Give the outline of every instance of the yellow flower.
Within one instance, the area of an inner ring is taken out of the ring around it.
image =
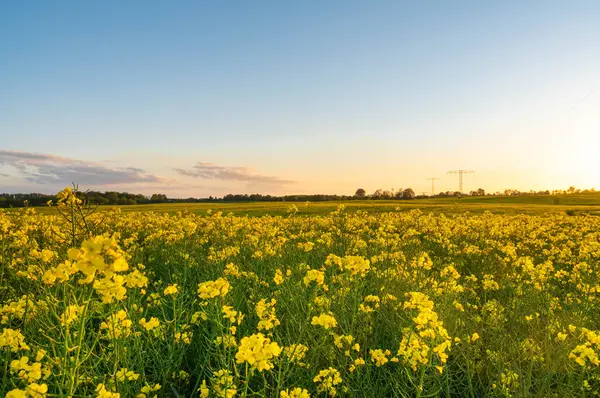
[[[217,336],[215,340],[215,344],[218,345],[223,345],[224,347],[229,348],[237,347],[237,343],[235,338],[236,337],[228,335],[224,335],[226,336]]]
[[[256,305],[255,309],[258,316],[260,320],[257,326],[258,330],[269,330],[281,324],[277,317],[275,311],[276,300],[272,299],[267,303],[265,299],[261,299]]]
[[[128,337],[131,333],[132,321],[127,318],[127,313],[123,310],[121,310],[116,313],[112,314],[108,317],[107,321],[101,323],[100,328],[102,330],[106,330],[108,339],[115,339]]]
[[[156,384],[153,386],[147,384],[141,389],[141,393],[137,395],[137,398],[147,398],[147,395],[160,390],[161,389],[161,385],[160,384]]]
[[[218,278],[217,280],[204,282],[199,284],[198,291],[200,298],[204,299],[208,299],[218,297],[224,297],[229,291],[230,285],[226,279],[222,278]]]
[[[150,331],[156,328],[160,325],[160,321],[155,317],[151,317],[149,321],[148,320],[147,322],[145,318],[142,318],[138,323],[148,331]]]
[[[38,362],[40,361],[46,356],[47,352],[45,350],[41,349],[37,351],[36,357],[36,361]]]
[[[273,280],[276,285],[280,285],[284,282],[284,278],[283,274],[280,269],[277,269],[274,276]]]
[[[318,270],[312,269],[311,269],[307,271],[305,276],[303,280],[305,285],[306,286],[307,286],[312,282],[314,282],[319,286],[323,285],[324,281],[324,272]]]
[[[29,346],[25,342],[24,336],[21,333],[19,329],[14,330],[12,329],[3,329],[0,335],[0,348],[9,347],[12,352],[16,352],[20,350],[30,350]]]
[[[138,379],[140,375],[126,368],[121,368],[116,374],[116,376],[117,380],[121,382],[128,381],[134,381]]]
[[[569,359],[573,359],[576,363],[583,367],[589,362],[591,365],[598,366],[600,363],[598,356],[594,350],[590,347],[586,345],[578,345],[571,351],[569,355]]]
[[[19,389],[13,389],[6,394],[5,398],[27,398],[27,392],[23,390]]]
[[[337,326],[337,322],[335,318],[331,315],[325,314],[321,314],[321,315],[313,317],[311,323],[313,325],[318,325],[322,326],[326,329],[334,328]]]
[[[297,387],[296,388],[283,390],[280,393],[280,398],[310,398],[310,394],[309,394],[308,390]]]
[[[200,397],[203,398],[208,398],[209,396],[210,389],[207,387],[206,380],[203,380],[201,385],[199,389],[198,388],[198,392],[200,392]]]
[[[271,360],[279,356],[282,350],[276,342],[272,342],[261,333],[257,333],[250,336],[242,338],[236,357],[236,362],[239,364],[246,362],[253,368],[257,369],[260,371],[272,369],[273,367]]]
[[[60,323],[63,325],[68,326],[72,323],[79,318],[79,317],[83,312],[85,308],[84,306],[73,305],[69,305],[61,316],[60,319]]]
[[[28,386],[27,385],[27,390],[26,390],[30,398],[45,398],[47,395],[48,390],[48,386],[45,384],[41,384],[33,383]]]
[[[114,393],[107,390],[105,385],[103,384],[99,384],[96,388],[96,397],[99,398],[120,398],[120,393]]]
[[[371,350],[370,353],[371,359],[375,364],[378,367],[385,365],[390,360],[386,357],[392,354],[391,353],[388,349],[384,351],[380,349],[375,349],[377,350]]]
[[[165,296],[170,295],[176,295],[178,292],[178,285],[176,284],[172,284],[165,288],[163,293]]]
[[[191,344],[192,332],[177,332],[175,335],[175,342],[177,343],[182,342],[186,344]]]

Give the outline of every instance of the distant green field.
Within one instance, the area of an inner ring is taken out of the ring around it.
[[[498,197],[492,196],[480,197],[446,198],[405,201],[384,200],[347,201],[343,202],[263,202],[241,203],[188,203],[166,204],[111,206],[100,206],[97,211],[104,211],[118,208],[124,212],[151,211],[165,213],[173,213],[184,211],[200,214],[205,213],[210,210],[249,216],[276,215],[286,214],[291,205],[295,205],[298,209],[298,215],[312,215],[325,214],[335,210],[340,205],[346,206],[346,210],[352,212],[360,210],[371,212],[408,211],[418,209],[424,212],[461,213],[467,212],[480,213],[486,211],[502,214],[536,214],[564,212],[571,214],[579,214],[588,213],[600,216],[600,193],[590,193],[555,196],[530,196]],[[39,207],[35,209],[43,214],[53,213],[55,209],[44,207]],[[23,211],[23,209],[12,209],[12,211]]]

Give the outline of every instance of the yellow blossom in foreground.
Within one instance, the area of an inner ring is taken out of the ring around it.
[[[325,314],[321,314],[321,315],[313,317],[311,323],[313,325],[318,325],[322,326],[326,329],[334,328],[337,326],[337,322],[335,318],[331,315]]]
[[[282,350],[276,342],[272,342],[261,333],[257,333],[250,336],[242,338],[236,357],[236,362],[240,364],[246,362],[253,368],[257,369],[260,371],[272,369],[273,367],[271,360],[279,356]]]
[[[29,397],[34,398],[45,398],[47,395],[48,390],[48,386],[45,384],[41,384],[33,383],[28,386],[26,390]]]
[[[27,392],[23,390],[19,389],[13,389],[6,394],[5,398],[27,398]]]
[[[176,295],[178,292],[178,285],[176,284],[172,284],[170,285],[164,289],[163,293],[165,296],[170,295]]]

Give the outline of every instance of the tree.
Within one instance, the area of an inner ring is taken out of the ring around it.
[[[402,195],[403,199],[414,199],[415,197],[415,193],[412,188],[408,188],[404,190]]]
[[[384,191],[382,189],[378,189],[371,195],[371,199],[382,199],[384,195]]]
[[[153,194],[151,197],[151,202],[156,203],[160,203],[167,202],[167,196],[164,194]]]
[[[366,191],[364,189],[360,188],[356,190],[355,196],[358,198],[364,198],[366,195]]]

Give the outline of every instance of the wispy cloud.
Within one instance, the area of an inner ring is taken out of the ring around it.
[[[227,181],[233,181],[258,184],[275,185],[283,185],[294,184],[296,181],[285,179],[279,177],[256,174],[252,173],[247,167],[237,166],[223,166],[208,162],[199,162],[190,169],[185,169],[177,168],[173,170],[182,175],[196,178]]]
[[[0,150],[0,166],[11,166],[19,172],[25,181],[37,184],[69,184],[73,182],[89,185],[107,185],[149,183],[169,183],[167,179],[147,173],[141,169],[133,167],[122,167],[115,165],[109,165],[102,163],[90,162],[62,157],[51,154],[45,154],[15,151]]]

